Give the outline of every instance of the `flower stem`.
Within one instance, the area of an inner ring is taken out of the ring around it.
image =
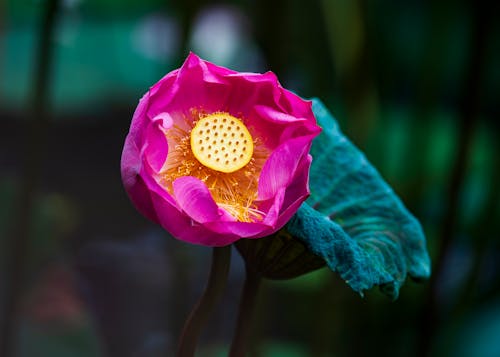
[[[229,357],[244,357],[248,351],[248,344],[252,331],[254,319],[254,315],[260,283],[262,279],[261,276],[251,271],[247,268],[246,278],[240,302],[237,324],[235,334],[232,342]]]
[[[195,351],[198,338],[202,329],[215,305],[222,293],[226,285],[230,264],[231,246],[214,247],[212,257],[212,264],[207,285],[203,294],[194,307],[184,325],[179,342],[177,353],[177,357],[190,357],[194,356]]]

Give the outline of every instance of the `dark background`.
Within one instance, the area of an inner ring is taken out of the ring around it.
[[[0,355],[37,356],[171,356],[183,321],[205,285],[211,250],[178,242],[134,211],[121,185],[119,166],[122,145],[139,97],[164,74],[180,65],[189,50],[218,64],[245,71],[275,71],[283,85],[306,97],[320,97],[337,117],[345,133],[361,148],[424,226],[433,263],[433,279],[420,283],[408,281],[395,303],[375,289],[361,298],[327,268],[286,282],[266,282],[260,300],[252,356],[500,356],[500,147],[499,134],[500,52],[498,6],[482,2],[450,1],[292,0],[188,1],[150,0],[6,0],[0,3],[0,294]],[[224,298],[207,327],[198,350],[200,356],[224,356],[231,339],[239,294],[244,274],[241,259],[234,250],[230,280]]]

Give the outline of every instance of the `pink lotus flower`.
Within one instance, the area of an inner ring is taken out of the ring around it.
[[[309,102],[282,88],[274,74],[241,73],[217,66],[190,54],[181,68],[168,73],[144,95],[135,111],[122,154],[121,169],[124,186],[136,208],[144,215],[160,225],[178,239],[192,243],[210,246],[225,246],[241,238],[260,238],[274,233],[289,220],[309,194],[308,182],[311,159],[309,151],[313,139],[321,130],[317,125]]]

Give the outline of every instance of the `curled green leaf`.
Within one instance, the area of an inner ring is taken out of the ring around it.
[[[291,279],[310,272],[325,266],[325,260],[310,251],[306,245],[300,240],[294,237],[284,229],[280,229],[279,231],[270,236],[259,239],[250,239],[240,240],[234,244],[245,260],[247,268],[254,274],[264,278],[276,280]]]
[[[323,258],[331,269],[339,273],[352,289],[360,293],[377,285],[381,287],[382,291],[393,298],[397,298],[401,286],[408,275],[416,279],[428,278],[430,274],[430,259],[427,251],[425,238],[420,224],[408,211],[394,192],[365,157],[341,132],[336,121],[319,100],[313,100],[313,111],[323,131],[314,141],[311,152],[313,159],[310,175],[310,184],[311,196],[286,226],[287,231],[293,236],[301,240],[315,254]]]

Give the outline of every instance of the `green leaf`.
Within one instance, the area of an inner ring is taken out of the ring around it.
[[[235,245],[239,252],[245,260],[248,269],[264,278],[278,280],[291,279],[321,268],[325,266],[325,260],[311,252],[303,242],[291,236],[284,228],[270,236],[258,239],[242,239],[236,242]]]
[[[313,100],[313,109],[319,125],[323,128],[323,132],[314,140],[311,152],[313,159],[310,175],[311,196],[286,226],[288,232],[305,243],[312,252],[322,257],[333,271],[337,271],[353,290],[360,293],[378,284],[383,292],[395,299],[398,295],[400,288],[408,275],[416,279],[428,278],[430,274],[430,260],[426,248],[425,236],[419,223],[407,210],[394,192],[365,157],[341,132],[336,121],[319,100]]]

